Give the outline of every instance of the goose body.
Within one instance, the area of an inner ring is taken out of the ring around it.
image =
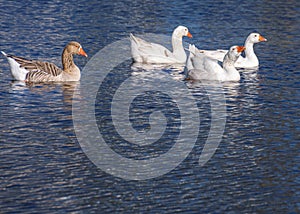
[[[245,50],[245,57],[241,56],[239,57],[235,63],[235,67],[242,68],[251,68],[259,66],[259,61],[254,51],[254,44],[261,42],[265,42],[268,40],[265,38],[257,33],[251,33],[247,38],[244,45],[246,49]],[[217,49],[219,50],[199,50],[200,53],[202,53],[208,57],[215,59],[219,61],[223,61],[225,54],[229,51],[225,50]]]
[[[44,62],[36,60],[32,60],[8,54],[2,51],[1,52],[8,60],[13,78],[16,80],[30,82],[38,82],[61,81],[80,81],[80,70],[75,64],[73,60],[73,55],[75,54],[82,55],[87,57],[87,55],[81,46],[78,42],[70,42],[64,49],[62,55],[62,61],[63,69],[59,68],[54,63]]]
[[[130,33],[131,49],[131,54],[134,62],[149,64],[162,64],[185,63],[187,58],[182,42],[182,37],[185,36],[191,38],[192,36],[188,29],[183,26],[179,26],[173,31],[172,38],[172,43],[173,51],[171,51],[159,44],[153,43],[148,42],[131,34]]]
[[[239,56],[240,56],[241,52],[245,50],[245,46],[232,46],[226,54],[224,58],[222,66],[219,65],[218,61],[207,56],[201,53],[197,49],[194,45],[190,45],[189,48],[190,54],[187,63],[188,72],[187,75],[187,79],[198,80],[204,80],[227,81],[240,81],[240,74],[236,69],[234,65]]]

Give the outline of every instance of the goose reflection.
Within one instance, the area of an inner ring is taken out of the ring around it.
[[[13,81],[10,83],[10,87],[9,91],[10,93],[18,96],[18,95],[22,95],[22,97],[25,97],[23,101],[28,100],[28,102],[36,100],[37,101],[39,100],[39,96],[45,98],[43,99],[45,103],[53,101],[58,98],[62,95],[62,101],[64,105],[67,110],[71,110],[72,108],[73,96],[75,90],[80,86],[80,82],[60,82],[38,83],[27,83],[23,81]]]
[[[152,64],[136,63],[132,63],[131,68],[132,71],[131,75],[136,76],[141,76],[146,75],[151,73],[160,72],[164,72],[170,74],[171,78],[172,78],[175,80],[183,80],[185,75],[184,74],[185,65],[179,64]]]

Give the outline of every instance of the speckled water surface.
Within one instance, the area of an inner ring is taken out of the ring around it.
[[[74,40],[79,41],[90,57],[109,44],[126,37],[131,33],[140,34],[150,33],[170,35],[177,25],[186,25],[193,35],[192,39],[184,38],[185,43],[192,43],[203,49],[227,48],[234,44],[242,45],[249,32],[259,32],[269,40],[265,43],[258,44],[254,47],[262,65],[256,70],[243,70],[240,82],[222,84],[226,102],[226,126],[219,146],[212,158],[202,167],[197,163],[209,130],[211,119],[209,95],[201,83],[183,81],[183,74],[178,70],[165,68],[163,72],[185,84],[196,101],[201,119],[197,141],[192,151],[175,169],[161,176],[141,181],[127,180],[113,176],[94,165],[83,151],[76,137],[72,115],[72,102],[82,102],[83,97],[72,97],[80,87],[80,83],[21,84],[12,80],[7,61],[4,57],[0,58],[0,200],[0,213],[148,213],[300,213],[300,140],[299,116],[300,87],[299,80],[300,8],[299,1],[200,1],[196,0],[180,1],[80,1],[65,1],[42,2],[38,1],[0,1],[0,49],[9,53],[29,58],[50,61],[60,65],[60,53],[67,42]],[[150,94],[138,97],[133,105],[133,127],[138,130],[150,128],[146,118],[153,108],[161,108],[172,125],[160,142],[147,149],[134,150],[129,143],[120,142],[110,118],[110,102],[116,89],[127,77],[134,76],[142,88],[143,79],[154,72],[137,75],[129,59],[115,68],[99,90],[94,107],[99,128],[113,149],[127,157],[138,159],[156,157],[172,148],[172,140],[179,136],[180,114],[173,100],[156,92],[157,99],[152,99]],[[75,62],[82,70],[90,58],[76,57]]]

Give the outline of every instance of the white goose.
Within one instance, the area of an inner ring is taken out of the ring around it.
[[[172,42],[173,52],[170,51],[162,45],[148,42],[140,38],[136,37],[132,34],[130,34],[131,48],[131,54],[134,61],[135,62],[150,64],[164,64],[181,63],[185,63],[187,58],[186,53],[183,47],[182,41],[182,37],[185,36],[191,38],[192,36],[187,27],[182,26],[178,26],[173,32],[172,37]]]
[[[81,46],[78,42],[70,42],[64,49],[62,55],[62,61],[63,69],[61,69],[52,63],[26,59],[24,58],[6,54],[5,52],[1,51],[2,54],[7,58],[10,65],[12,75],[15,80],[30,82],[38,82],[61,81],[80,81],[80,70],[75,64],[73,60],[73,55],[75,54],[82,55],[87,57],[87,55]]]
[[[247,38],[244,45],[246,49],[245,52],[245,57],[241,56],[238,59],[235,64],[235,67],[242,68],[251,68],[259,66],[259,61],[255,53],[253,48],[254,44],[261,42],[265,42],[268,40],[265,38],[257,33],[251,33]],[[216,59],[220,61],[223,61],[224,57],[227,52],[227,50],[223,50],[217,49],[219,50],[200,50],[200,52],[211,58]]]
[[[190,45],[189,48],[190,53],[189,57],[187,61],[187,67],[188,71],[187,75],[187,79],[198,80],[205,80],[228,81],[240,81],[240,74],[236,69],[234,65],[236,61],[241,54],[245,50],[245,46],[232,46],[229,50],[224,57],[223,63],[223,67],[219,65],[217,60],[208,57],[201,53],[197,49],[194,45]]]

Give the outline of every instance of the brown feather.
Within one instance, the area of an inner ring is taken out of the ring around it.
[[[16,61],[20,66],[20,68],[23,68],[28,71],[25,78],[26,81],[31,82],[60,81],[78,81],[80,78],[80,71],[74,63],[73,58],[73,54],[78,54],[83,55],[87,58],[87,54],[84,51],[81,46],[78,42],[70,42],[64,49],[62,54],[62,58],[63,70],[52,63],[34,60],[30,60],[25,58],[12,55],[5,55],[10,58]]]

